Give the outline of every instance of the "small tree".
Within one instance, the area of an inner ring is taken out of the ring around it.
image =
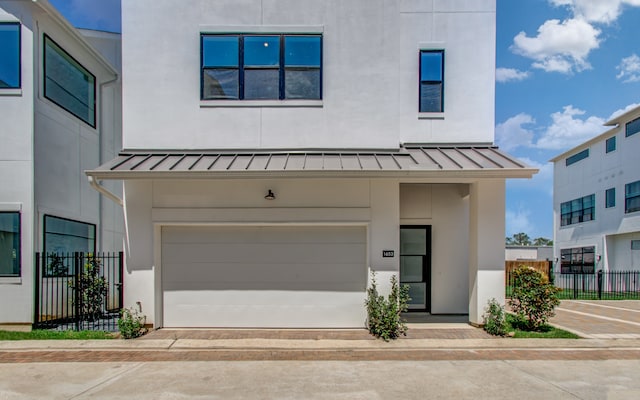
[[[105,298],[108,293],[108,284],[106,279],[100,275],[101,262],[94,255],[89,255],[83,269],[79,275],[76,284],[70,283],[70,287],[75,290],[79,291],[79,295],[74,298],[79,298],[80,304],[80,312],[83,319],[89,321],[94,321],[100,318],[102,314]]]
[[[386,341],[397,338],[401,335],[406,335],[407,328],[405,323],[400,314],[407,311],[410,298],[408,293],[409,289],[408,285],[400,286],[395,275],[391,276],[391,291],[386,299],[378,293],[375,272],[371,273],[371,284],[367,291],[367,298],[365,303],[367,311],[367,326],[371,334]]]
[[[504,307],[495,300],[493,297],[488,303],[483,316],[483,329],[489,334],[497,336],[505,336],[507,332],[507,325],[505,315]]]
[[[560,289],[549,283],[548,278],[540,272],[530,267],[521,265],[513,271],[513,289],[509,304],[518,317],[518,319],[524,323],[526,329],[531,330],[536,330],[547,322],[549,318],[555,315],[554,309],[560,302],[557,296]]]

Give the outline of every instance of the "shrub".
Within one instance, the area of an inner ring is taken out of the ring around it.
[[[367,299],[365,303],[367,311],[367,326],[370,333],[376,337],[381,338],[387,341],[398,338],[401,335],[406,335],[407,328],[405,323],[400,314],[408,310],[409,294],[409,289],[408,285],[400,286],[395,275],[391,277],[391,290],[387,298],[379,294],[377,290],[377,283],[375,277],[375,272],[371,273],[371,284],[367,291]]]
[[[72,281],[68,284],[71,288],[79,292],[78,297],[74,297],[74,306],[77,298],[79,301],[80,310],[83,320],[92,321],[98,320],[102,316],[105,297],[107,296],[108,290],[108,281],[102,276],[100,276],[100,269],[101,267],[100,260],[93,256],[89,255],[83,269],[80,273],[74,286]]]
[[[538,271],[528,266],[520,266],[513,271],[513,290],[509,304],[518,318],[528,330],[536,330],[547,322],[549,318],[555,315],[554,309],[560,302],[556,294],[561,290],[550,284],[545,275]]]
[[[483,316],[483,329],[488,333],[495,336],[505,336],[507,333],[507,325],[504,307],[493,298],[488,303]]]
[[[125,339],[131,339],[139,337],[143,335],[147,332],[147,328],[145,326],[146,320],[146,316],[139,311],[133,308],[126,308],[121,310],[121,315],[118,321],[118,326],[121,336]]]

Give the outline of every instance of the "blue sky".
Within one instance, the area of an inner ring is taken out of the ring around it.
[[[496,142],[501,148],[541,170],[532,180],[512,180],[507,183],[507,210],[506,235],[523,232],[533,237],[553,237],[552,183],[552,166],[547,160],[606,130],[602,124],[621,111],[640,103],[640,0],[497,0]],[[74,26],[120,32],[120,0],[50,0]]]

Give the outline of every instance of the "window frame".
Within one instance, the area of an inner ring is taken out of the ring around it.
[[[589,148],[587,148],[566,158],[565,162],[567,167],[589,157],[590,155]]]
[[[418,88],[418,112],[423,115],[430,114],[437,114],[435,115],[443,114],[445,110],[445,49],[437,48],[428,49],[422,47],[419,51]],[[441,55],[440,65],[441,71],[441,80],[425,80],[422,76],[422,65],[423,59],[422,55],[425,53],[435,53]],[[433,85],[440,84],[440,105],[439,110],[423,110],[422,107],[423,84]]]
[[[0,91],[14,90],[22,88],[22,54],[22,26],[20,22],[4,21],[0,21],[0,25],[15,25],[17,28],[18,41],[17,46],[17,85],[15,86],[0,87]]]
[[[613,136],[605,140],[605,150],[607,154],[612,152],[616,150],[617,148],[617,143],[616,136]],[[612,148],[610,148],[610,143],[613,143]]]
[[[595,250],[595,246],[583,246],[585,247],[565,248],[560,250],[560,262],[561,274],[595,274],[596,257]],[[585,263],[585,254],[592,254],[593,263]]]
[[[628,205],[635,200],[640,199],[640,181],[635,181],[625,185],[625,214],[627,214],[635,212],[640,211],[640,206],[633,207],[633,208]],[[630,193],[630,189],[632,185],[637,185],[639,186],[638,190]]]
[[[634,135],[640,132],[640,117],[638,117],[626,123],[625,124],[625,137],[629,137]],[[633,131],[632,130],[630,134],[630,126]]]
[[[616,192],[615,187],[604,190],[606,191],[605,192],[605,208],[614,208],[616,205]]]
[[[17,217],[18,228],[18,232],[16,233],[18,238],[17,243],[16,255],[17,267],[17,273],[11,274],[0,274],[0,278],[20,278],[22,275],[22,216],[20,211],[10,211],[0,210],[0,214],[15,214]]]
[[[200,101],[216,103],[221,102],[225,104],[250,105],[263,103],[280,102],[291,104],[297,101],[308,102],[321,102],[323,98],[323,77],[324,73],[323,60],[323,48],[324,36],[322,32],[279,32],[200,32]],[[205,66],[205,53],[204,42],[206,37],[238,37],[238,58],[237,67],[225,67]],[[245,40],[249,37],[277,37],[279,46],[278,66],[245,66]],[[318,66],[307,66],[303,68],[294,66],[287,67],[285,56],[285,45],[287,37],[304,37],[317,38],[319,42]],[[217,69],[238,69],[238,93],[237,98],[205,98],[205,70]],[[245,72],[266,69],[278,69],[278,98],[268,98],[262,99],[246,98],[245,87],[246,83]],[[317,70],[319,75],[318,90],[318,98],[286,97],[286,72],[293,69]]]
[[[43,68],[42,72],[43,80],[43,93],[44,97],[81,121],[95,129],[97,126],[97,77],[92,73],[83,65],[47,34],[45,33],[43,37],[42,54],[43,52]],[[46,54],[48,41],[53,44],[53,50],[57,52],[58,49],[62,56],[73,61],[78,66],[70,64],[86,76],[93,78],[93,97],[90,99],[93,103],[92,112],[93,121],[88,121],[82,116],[69,109],[47,94],[47,58]]]
[[[73,235],[64,234],[53,232],[48,232],[47,227],[47,219],[49,218],[69,222],[86,225],[93,228],[93,249],[89,252],[94,254],[96,253],[97,245],[97,225],[92,223],[57,216],[48,214],[43,215],[42,238],[42,246],[43,254],[49,256],[49,250],[47,250],[47,234],[55,234],[60,235],[71,236]],[[65,275],[57,275],[50,273],[48,266],[43,269],[43,276],[69,276],[74,274],[74,271],[72,270],[73,266],[69,266],[67,270],[68,273]],[[63,254],[64,257],[68,254]],[[91,238],[85,238],[88,240]],[[58,254],[57,252],[52,254]]]
[[[595,220],[595,194],[592,194],[565,202],[562,202],[560,206],[561,222],[560,226],[563,227],[591,221]],[[589,207],[585,207],[585,200],[589,200],[591,204]],[[589,220],[584,218],[589,215]]]

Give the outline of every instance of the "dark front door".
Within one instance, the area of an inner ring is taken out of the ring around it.
[[[400,226],[400,285],[409,285],[409,292],[411,299],[409,306],[409,311],[422,311],[430,312],[431,308],[431,226]]]

